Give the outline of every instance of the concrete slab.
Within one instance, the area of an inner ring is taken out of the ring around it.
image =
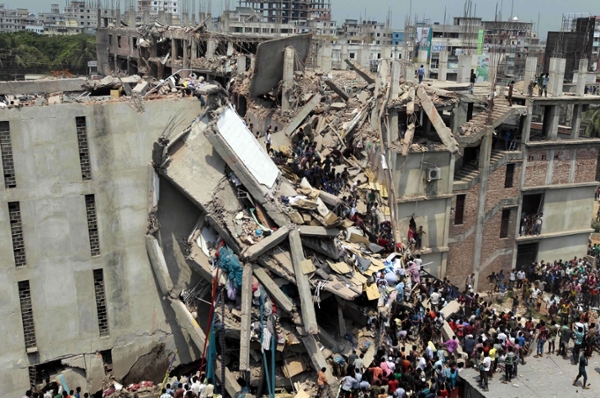
[[[252,300],[252,268],[249,266],[244,266],[242,280],[241,303],[241,312],[240,361],[239,369],[243,371],[250,371],[250,340],[251,322]]]
[[[269,236],[265,238],[261,241],[254,245],[246,248],[243,253],[242,256],[250,261],[253,261],[266,252],[277,246],[287,238],[290,228],[286,226],[280,228]]]
[[[157,240],[154,236],[146,236],[146,247],[148,254],[154,273],[156,279],[157,279],[162,295],[167,295],[173,288],[173,283],[169,273],[165,258],[162,250]]]
[[[265,94],[272,90],[283,79],[283,65],[284,59],[283,54],[285,47],[293,47],[300,62],[304,63],[308,55],[312,34],[309,34],[292,36],[268,41],[258,44],[255,61],[254,75],[250,87],[251,96],[257,96]]]
[[[319,94],[315,94],[296,115],[290,122],[283,130],[283,133],[288,136],[291,136],[295,131],[315,108],[317,107],[321,100],[321,96]]]
[[[266,289],[270,295],[283,310],[287,312],[291,312],[294,306],[290,299],[277,285],[267,274],[260,266],[256,265],[252,266],[253,272],[256,277],[259,281]]]
[[[307,334],[312,335],[316,335],[319,329],[317,323],[313,300],[309,281],[307,276],[303,274],[301,263],[305,259],[300,234],[298,230],[292,230],[289,234],[289,239],[292,259],[301,305],[301,313],[304,324],[304,329]]]

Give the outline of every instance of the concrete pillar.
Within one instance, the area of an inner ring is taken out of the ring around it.
[[[146,6],[143,11],[143,24],[146,25],[150,23],[150,12],[148,8]]]
[[[533,115],[533,106],[529,99],[526,103],[527,107],[527,113],[523,125],[521,137],[521,151],[525,151],[527,142],[529,143],[531,128],[531,124]]]
[[[281,106],[282,112],[288,111],[290,109],[289,96],[289,91],[293,85],[295,53],[294,49],[291,47],[287,47],[284,52],[283,80],[282,99],[282,104]]]
[[[389,46],[385,46],[382,48],[381,57],[383,59],[389,59],[393,58],[392,55],[392,48]]]
[[[190,49],[190,55],[191,61],[193,61],[198,58],[198,43],[197,38],[193,35],[191,36]]]
[[[115,25],[118,29],[121,25],[121,12],[120,8],[118,8],[116,9],[115,20]]]
[[[588,59],[580,59],[579,64],[579,68],[577,77],[576,94],[578,96],[583,96],[585,92],[585,86],[587,78],[588,63]]]
[[[164,10],[159,10],[158,13],[158,19],[159,23],[164,24],[166,23],[165,12]]]
[[[370,49],[368,45],[363,45],[358,51],[358,65],[363,68],[369,69],[371,56],[370,58]]]
[[[183,66],[184,68],[188,68],[190,64],[189,62],[190,58],[188,41],[184,39],[182,40],[183,50]]]
[[[401,72],[401,65],[399,60],[395,60],[393,61],[392,61],[391,84],[390,90],[391,98],[396,98],[399,94],[400,86],[399,88],[399,83]]]
[[[573,106],[573,114],[571,124],[572,129],[570,137],[572,139],[578,139],[582,116],[582,104],[577,104]]]
[[[475,227],[475,235],[473,261],[473,273],[475,273],[475,282],[474,291],[478,290],[479,271],[484,271],[480,269],[481,263],[481,257],[485,217],[485,209],[488,181],[490,161],[490,157],[492,146],[493,127],[487,126],[481,143],[479,157],[479,168],[480,178],[478,202]]]
[[[456,104],[452,113],[450,121],[450,127],[453,133],[457,135],[458,128],[463,124],[467,122],[467,104],[461,101]]]
[[[459,55],[458,60],[457,83],[468,83],[470,78],[471,63],[472,57],[469,55]]]
[[[165,19],[166,19],[165,23],[170,26],[171,25],[173,24],[173,14],[171,13],[165,13]]]
[[[546,135],[548,140],[556,140],[557,138],[560,113],[558,105],[551,105],[546,107],[544,118],[545,118],[544,123],[546,127]]]
[[[171,55],[170,57],[173,61],[177,60],[177,39],[174,39],[174,37],[171,41]],[[172,65],[174,65],[173,63]]]
[[[206,58],[209,59],[214,59],[217,45],[217,41],[214,39],[209,39],[207,42],[207,47]]]
[[[448,61],[448,51],[446,50],[442,50],[439,54],[438,76],[438,80],[442,81],[446,81],[447,79]]]
[[[415,68],[414,64],[410,63],[406,63],[405,66],[406,73],[405,76],[405,80],[408,82],[414,82],[416,81],[415,74]]]
[[[250,57],[250,70],[254,71],[253,70],[255,69],[255,65],[256,61],[254,54],[251,54]]]
[[[467,107],[466,120],[467,122],[471,120],[473,118],[474,104],[473,102],[469,102],[471,103],[467,103]]]
[[[428,50],[419,50],[418,55],[418,59],[417,66],[415,67],[420,68],[422,64],[424,66],[425,72],[424,76],[425,78],[429,78],[429,67],[428,54]]]
[[[332,46],[330,42],[326,42],[319,48],[318,57],[317,62],[318,60],[318,65],[324,73],[330,73],[332,66]]]
[[[223,31],[228,33],[230,29],[230,20],[229,11],[225,11],[223,14]]]
[[[237,73],[239,74],[241,74],[245,73],[246,69],[246,56],[244,55],[238,55],[237,60]]]
[[[234,46],[232,42],[228,42],[227,52],[227,56],[230,57],[233,55],[234,51]]]
[[[531,81],[535,81],[536,74],[537,68],[537,57],[527,57],[525,66],[524,81],[523,90],[528,93],[528,87]]]
[[[347,69],[347,65],[345,62],[345,61],[348,57],[348,45],[346,44],[342,44],[341,47],[340,66],[341,71],[342,70],[346,70]]]
[[[550,58],[549,76],[548,93],[554,96],[562,96],[563,89],[564,77],[566,65],[566,58]]]

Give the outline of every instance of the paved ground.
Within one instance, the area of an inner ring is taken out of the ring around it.
[[[582,379],[579,380],[578,387],[571,386],[578,372],[578,366],[571,365],[569,361],[555,355],[537,359],[530,355],[525,365],[518,366],[519,376],[509,384],[502,383],[503,376],[497,373],[489,384],[489,391],[485,392],[478,387],[479,373],[472,369],[466,369],[460,372],[461,378],[474,387],[485,397],[494,398],[516,398],[535,397],[543,398],[600,397],[600,354],[596,351],[590,361],[587,369],[589,390],[582,390]]]

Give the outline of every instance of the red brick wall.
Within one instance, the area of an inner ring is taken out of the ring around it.
[[[521,163],[515,164],[513,183],[513,187],[509,188],[504,187],[506,175],[506,164],[493,172],[488,176],[488,188],[486,198],[485,213],[489,212],[501,199],[508,198],[518,198],[521,169]]]
[[[500,238],[501,223],[502,215],[502,209],[500,209],[484,224],[483,237],[481,252],[481,264],[482,266],[489,262],[488,266],[480,269],[479,278],[479,290],[482,290],[485,283],[485,277],[493,271],[497,272],[503,269],[505,273],[509,272],[512,267],[512,261],[514,245],[516,223],[518,218],[518,207],[510,207],[511,212],[509,222],[507,238]],[[498,251],[507,249],[511,250],[505,254],[502,254],[496,257],[495,260],[491,260]]]
[[[569,179],[571,171],[572,159],[574,149],[565,149],[563,150],[556,150],[554,156],[553,165],[552,184],[565,184],[569,183]]]
[[[590,182],[595,181],[598,155],[598,148],[579,148],[576,152],[576,160],[575,183]]]
[[[470,232],[470,235],[463,241],[449,244],[449,250],[446,271],[446,275],[450,281],[460,287],[463,285],[466,278],[472,271],[474,239],[474,230],[477,214],[479,189],[479,185],[475,184],[470,190],[464,191],[455,191],[450,214],[450,226],[449,231],[450,241]],[[459,225],[454,225],[456,198],[457,194],[466,194],[463,224]]]
[[[526,170],[525,186],[540,186],[545,185],[545,181],[547,172],[548,164],[548,150],[530,150],[528,156]]]

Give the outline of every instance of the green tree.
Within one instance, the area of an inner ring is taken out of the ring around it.
[[[16,78],[19,71],[25,71],[28,67],[37,62],[43,57],[43,54],[36,48],[27,44],[20,42],[16,36],[9,36],[7,40],[5,40],[3,50],[4,60],[0,66],[5,67],[11,70],[13,76]]]
[[[81,73],[85,74],[87,69],[87,62],[96,59],[96,48],[95,41],[90,40],[87,36],[79,36],[66,47],[61,54],[62,59],[64,64],[69,67],[72,72]]]
[[[588,122],[588,124],[585,131],[585,135],[591,137],[600,137],[600,107],[596,107],[588,110],[583,114],[583,120]]]

